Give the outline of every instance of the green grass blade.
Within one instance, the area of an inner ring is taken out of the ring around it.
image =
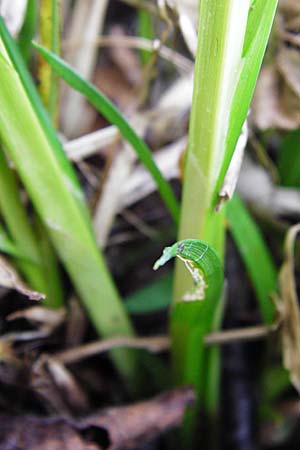
[[[18,39],[18,46],[24,60],[28,64],[30,60],[31,46],[31,42],[34,36],[37,20],[37,4],[36,0],[28,0],[27,5],[26,13],[23,25],[20,31]]]
[[[165,248],[161,257],[154,265],[155,270],[176,256],[185,263],[195,284],[193,291],[189,291],[181,301],[177,301],[173,306],[171,312],[171,326],[173,375],[175,384],[189,384],[193,385],[197,394],[196,407],[187,414],[183,438],[186,446],[191,445],[192,431],[199,408],[204,395],[203,391],[205,376],[208,366],[217,368],[218,360],[218,353],[210,354],[210,359],[204,344],[204,337],[216,324],[216,311],[222,291],[223,281],[223,271],[221,261],[216,251],[205,242],[193,239],[187,239],[178,242],[171,247]]]
[[[83,215],[86,219],[86,224],[90,223],[88,211],[85,204],[83,195],[72,165],[66,156],[62,146],[53,127],[50,119],[29,73],[22,57],[1,16],[0,19],[0,35],[2,42],[0,42],[0,49],[7,53],[15,69],[16,70],[38,119],[48,140],[54,155],[65,175],[65,183],[69,190],[73,195],[81,210]]]
[[[110,276],[102,256],[98,251],[95,238],[80,209],[66,182],[66,174],[62,169],[52,149],[23,86],[18,74],[5,53],[0,52],[0,100],[1,104],[0,115],[0,136],[10,157],[11,158],[39,216],[47,229],[52,242],[72,280],[77,291],[83,301],[93,323],[98,332],[104,336],[123,335],[129,335],[134,334],[132,328]],[[134,361],[126,350],[118,350],[113,353],[115,363],[123,375],[133,378],[135,370]]]
[[[203,369],[203,359],[201,341],[206,333],[213,324],[215,306],[219,299],[222,290],[223,282],[223,272],[221,262],[215,250],[206,243],[202,241],[194,239],[187,239],[175,243],[173,246],[165,248],[162,255],[154,266],[155,270],[162,266],[172,258],[177,257],[185,263],[186,267],[192,276],[193,281],[195,285],[192,291],[187,292],[184,298],[173,306],[171,328],[173,331],[173,339],[174,363],[177,367],[174,371],[176,378],[175,382],[180,383],[192,383],[195,387],[199,387],[199,383],[203,383],[199,375]],[[195,345],[197,345],[197,352],[195,353]],[[198,326],[194,327],[197,322]],[[185,361],[184,365],[181,361]]]
[[[168,274],[152,282],[148,285],[127,297],[125,301],[124,305],[129,313],[135,314],[139,315],[146,314],[157,312],[165,309],[169,306],[171,302],[172,290],[173,276],[172,274]]]
[[[11,256],[22,259],[26,259],[26,257],[11,240],[8,236],[4,229],[2,225],[0,223],[0,252],[5,253],[10,256]]]
[[[277,284],[277,276],[276,269],[259,229],[248,212],[242,201],[236,194],[228,204],[226,210],[228,220],[231,233],[243,260],[253,284],[259,303],[260,309],[264,322],[268,324],[272,323],[274,319],[275,308],[269,294],[276,292]]]
[[[213,199],[213,205],[217,201],[217,197],[230,163],[238,139],[249,108],[259,72],[271,30],[278,2],[278,0],[256,0],[250,7],[243,49],[241,56],[239,78],[231,104],[229,122],[227,133],[225,154],[214,193]]]
[[[280,176],[280,180],[282,185],[288,187],[300,187],[300,175],[299,171],[300,163],[300,130],[294,130],[289,132],[288,132],[281,143],[278,164],[278,169]]]
[[[41,264],[42,269],[47,281],[47,297],[42,303],[49,308],[58,308],[63,306],[64,302],[64,295],[60,270],[58,260],[54,248],[50,241],[46,227],[42,223],[38,216],[36,214],[34,224],[34,230],[37,238],[40,255],[42,263]]]
[[[146,144],[136,133],[116,107],[96,88],[90,83],[85,80],[61,59],[36,43],[34,43],[34,47],[39,51],[57,73],[72,87],[83,94],[87,99],[109,122],[117,126],[121,134],[132,146],[136,152],[140,160],[151,174],[156,183],[161,196],[170,212],[175,222],[178,222],[179,212],[179,206],[174,194],[170,186],[161,173],[154,161],[150,149]]]
[[[153,18],[152,14],[145,10],[139,8],[138,13],[138,35],[144,38],[152,40],[155,37],[153,23]],[[151,53],[148,52],[140,49],[140,53],[141,61],[144,66],[150,61],[151,57]]]
[[[37,242],[31,227],[30,227],[26,210],[20,199],[19,189],[16,178],[8,165],[2,149],[0,147],[0,212],[6,224],[6,226],[14,243],[20,252],[24,255],[26,260],[22,261],[18,261],[18,266],[31,286],[35,289],[41,292],[47,293],[47,284],[41,266],[41,260]]]
[[[40,5],[40,37],[42,45],[56,54],[60,54],[60,3],[56,0],[41,0]],[[58,85],[59,81],[57,76],[49,64],[41,57],[39,57],[39,69],[38,71],[40,83],[39,88],[42,100],[45,105],[54,124],[58,124]]]

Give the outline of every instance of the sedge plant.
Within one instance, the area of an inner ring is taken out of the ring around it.
[[[125,335],[133,335],[133,330],[129,320],[121,304],[119,296],[106,266],[103,256],[97,247],[86,206],[74,172],[63,152],[61,145],[42,105],[36,91],[2,19],[0,19],[0,57],[1,101],[0,136],[7,155],[11,159],[39,217],[48,234],[59,257],[70,276],[78,293],[83,301],[95,327],[102,336]],[[113,355],[114,361],[125,378],[132,378],[135,371],[134,360],[129,352],[116,350]]]
[[[224,258],[225,220],[225,208],[217,209],[218,195],[230,162],[247,113],[269,36],[277,4],[276,0],[263,0],[249,1],[230,0],[223,2],[216,0],[201,0],[199,8],[198,45],[195,65],[193,98],[190,122],[188,151],[185,160],[183,191],[179,230],[178,236],[180,241],[186,239],[201,239],[214,249],[222,262]],[[184,301],[185,295],[191,288],[193,280],[181,261],[177,261],[174,284],[174,296],[170,322],[172,341],[173,375],[176,384],[192,383],[197,390],[197,405],[192,415],[187,420],[186,436],[191,437],[196,412],[200,409],[208,415],[215,415],[218,398],[218,376],[214,376],[218,365],[218,353],[215,349],[206,352],[202,338],[215,327],[219,320],[221,295],[210,298],[210,307],[205,307],[206,297],[205,289],[201,301],[199,297],[191,301]],[[266,319],[272,321],[272,306],[269,306]],[[228,208],[240,206],[236,203]],[[213,378],[214,386],[209,385]]]
[[[186,162],[179,237],[185,239],[200,238],[214,248],[222,262],[224,250],[225,222],[224,211],[215,212],[218,191],[221,186],[248,110],[270,31],[276,7],[276,1],[262,2],[248,2],[242,5],[235,1],[224,3],[203,1],[200,6],[199,29],[199,42],[195,73],[195,82],[190,131],[190,141]],[[155,165],[147,146],[136,134],[121,114],[100,91],[85,80],[61,59],[36,43],[35,46],[52,67],[67,83],[80,92],[112,123],[118,127],[122,135],[132,146],[140,159],[152,175],[157,184],[161,196],[174,219],[177,223],[179,209],[175,198],[169,186]],[[208,366],[204,362],[207,352],[201,350],[196,352],[199,357],[188,357],[195,354],[195,347],[189,348],[189,332],[185,333],[186,339],[185,343],[182,334],[182,328],[191,329],[189,322],[201,324],[201,307],[199,302],[182,305],[181,298],[191,285],[191,277],[178,265],[175,275],[175,303],[172,309],[171,330],[173,341],[174,377],[176,383],[193,383],[197,387],[199,403],[203,393],[202,372]],[[211,306],[209,316],[201,326],[202,336],[210,330],[218,325],[222,308],[218,306],[220,295],[210,302],[215,303],[215,307]],[[270,281],[262,295],[274,288],[274,273],[270,258],[265,258],[270,267]],[[242,215],[241,203],[236,201],[232,208]],[[184,362],[186,358],[195,363],[191,370],[187,369]],[[272,305],[265,296],[263,300],[269,306],[268,321],[272,314]],[[212,366],[216,366],[216,357],[209,357]],[[213,407],[214,403],[209,397],[206,402]],[[215,393],[214,385],[208,391]],[[264,249],[263,242],[259,240],[260,247]],[[193,342],[196,346],[199,350],[199,342]],[[195,215],[195,204],[199,205]],[[206,86],[202,90],[198,86]],[[253,279],[254,286],[257,280]]]
[[[222,288],[225,232],[226,221],[243,257],[256,290],[265,323],[272,323],[274,308],[267,295],[276,287],[275,270],[260,234],[240,199],[236,197],[225,207],[216,211],[218,195],[246,117],[267,42],[277,4],[277,0],[225,0],[201,0],[199,11],[199,40],[195,67],[194,90],[189,133],[189,145],[185,160],[183,194],[179,220],[179,205],[169,185],[155,164],[148,146],[135,132],[117,108],[98,90],[48,49],[57,50],[55,35],[59,23],[54,22],[52,42],[42,41],[48,48],[35,44],[36,48],[48,64],[44,84],[47,98],[45,102],[55,123],[57,94],[54,72],[82,94],[110,122],[117,126],[123,138],[129,142],[156,182],[160,194],[175,223],[179,222],[178,243],[166,252],[156,267],[175,256],[180,258],[175,270],[173,303],[171,307],[170,324],[172,344],[173,378],[176,384],[193,384],[197,393],[196,407],[187,420],[188,435],[192,436],[195,414],[200,409],[209,415],[215,415],[218,398],[219,355],[217,349],[205,350],[204,335],[220,326],[224,295]],[[12,161],[39,218],[36,230],[46,231],[56,252],[68,273],[88,312],[95,327],[102,336],[133,335],[133,329],[107,268],[102,254],[97,248],[87,208],[75,174],[63,151],[57,135],[19,53],[2,20],[0,20],[0,75],[1,87],[0,136],[7,158]],[[0,228],[0,246],[15,258],[35,249],[35,238],[28,238],[29,250],[19,245],[18,237]],[[130,353],[117,350],[112,354],[121,374],[133,380],[136,367]],[[255,247],[260,256],[259,263],[254,263],[248,252],[249,246]],[[183,301],[194,280],[199,292],[193,291],[187,301]],[[44,0],[43,4],[58,18],[53,6],[56,2]],[[31,272],[26,267],[23,271],[30,282]],[[245,233],[249,234],[248,242],[242,239]],[[28,218],[21,219],[28,224]]]

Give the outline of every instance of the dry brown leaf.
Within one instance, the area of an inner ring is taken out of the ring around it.
[[[62,308],[56,310],[52,310],[44,307],[36,306],[38,307],[32,307],[16,311],[6,316],[6,320],[25,319],[37,325],[37,329],[28,331],[18,331],[6,333],[1,336],[1,340],[8,342],[27,341],[46,338],[52,334],[65,320],[66,316],[66,310]]]
[[[194,394],[192,388],[182,387],[166,393],[147,401],[127,406],[104,409],[97,414],[80,422],[75,420],[60,418],[43,418],[28,416],[17,417],[0,415],[0,449],[5,450],[15,450],[22,448],[22,450],[98,450],[102,448],[109,450],[126,450],[133,449],[154,439],[171,428],[180,424],[186,409],[194,400]]]
[[[37,323],[45,324],[51,327],[55,328],[62,324],[66,318],[66,308],[60,308],[55,310],[48,308],[37,306],[33,307],[27,308],[22,310],[16,311],[7,316],[5,320],[14,320],[22,318],[32,322]]]
[[[114,65],[108,63],[100,66],[96,68],[94,78],[94,82],[97,88],[98,88],[112,101],[123,111],[129,110],[132,104],[136,103],[136,94],[132,88],[131,84],[128,81],[124,76],[120,69]]]
[[[300,394],[300,318],[299,301],[297,297],[294,269],[294,247],[297,235],[300,231],[300,224],[297,224],[288,231],[285,244],[285,259],[280,271],[279,278],[281,301],[278,301],[278,308],[282,318],[282,326],[281,337],[282,341],[283,363],[285,368],[289,371],[291,382]]]
[[[279,71],[288,85],[297,96],[300,97],[300,51],[294,48],[282,46],[279,51],[277,57],[277,66]]]
[[[286,19],[291,19],[295,18],[296,15],[300,15],[300,4],[299,0],[281,0],[280,3],[280,12],[284,15]]]
[[[151,400],[124,407],[109,408],[96,417],[90,419],[84,424],[87,426],[94,426],[99,427],[107,431],[110,443],[108,450],[116,450],[120,449],[125,450],[133,449],[152,440],[168,430],[180,424],[183,418],[186,408],[194,402],[195,397],[192,388],[187,387],[183,387],[168,392],[157,397]]]
[[[89,403],[85,394],[83,390],[75,378],[69,370],[62,364],[54,358],[48,357],[46,361],[48,372],[55,384],[55,385],[60,391],[62,393],[65,400],[70,407],[73,413],[76,412],[82,414],[89,409]]]
[[[256,88],[253,103],[253,111],[254,121],[257,127],[263,130],[269,128],[294,129],[300,127],[300,40],[298,31],[300,26],[300,4],[298,0],[281,0],[280,5],[278,19],[275,23],[276,40],[272,38],[266,65],[263,66]]]
[[[300,101],[291,91],[287,85],[280,88],[280,80],[275,67],[270,65],[262,68],[256,87],[252,105],[252,112],[251,116],[253,119],[255,124],[258,128],[263,130],[271,128],[292,129],[297,128],[300,123]]]
[[[80,346],[65,350],[55,355],[56,360],[64,364],[70,364],[92,356],[101,354],[115,348],[125,347],[139,349],[144,349],[154,353],[159,353],[169,349],[170,342],[168,336],[139,337],[132,337],[124,336],[122,337],[114,337],[109,339],[91,342]]]
[[[48,360],[47,355],[43,355],[33,364],[30,376],[30,387],[40,399],[44,405],[47,411],[51,414],[60,414],[66,417],[72,416],[72,406],[68,402],[64,395],[64,393],[56,383],[55,376],[49,372],[47,364]]]
[[[75,429],[71,426],[63,419],[58,418],[48,419],[26,416],[14,417],[4,416],[0,416],[0,446],[1,450],[74,450],[97,450],[102,449],[98,445],[86,442]]]
[[[27,287],[27,285],[22,281],[17,272],[9,263],[3,256],[0,256],[0,285],[9,288],[14,289],[27,297],[32,300],[38,300],[45,299],[45,295],[41,293],[34,291]]]
[[[85,42],[94,41],[98,35],[102,34],[103,27],[106,11],[108,4],[108,0],[86,0],[84,1],[77,1],[72,8],[72,16],[70,19],[67,34],[67,39],[72,41],[80,36],[81,47],[70,49],[64,55],[66,60],[87,80],[91,80],[96,66],[98,49],[95,45],[86,47]],[[89,129],[94,120],[96,113],[94,109],[87,107],[84,97],[66,85],[63,93],[64,100],[62,104],[62,112],[61,116],[62,122],[62,128],[65,134],[69,137],[73,137],[81,135]]]
[[[129,48],[116,47],[112,46],[110,50],[110,55],[112,60],[121,71],[123,75],[132,86],[140,82],[141,76],[141,71],[140,62],[137,54]],[[110,35],[121,38],[126,36],[125,30],[119,25],[113,25],[110,30]]]

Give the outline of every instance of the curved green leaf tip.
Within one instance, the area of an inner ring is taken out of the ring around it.
[[[153,267],[154,270],[158,270],[157,269],[165,264],[171,259],[177,256],[178,252],[178,243],[175,243],[175,244],[169,247],[167,247],[163,250],[163,254],[162,255],[155,263]]]
[[[155,271],[173,258],[177,256],[184,261],[193,278],[195,287],[194,294],[188,293],[184,296],[183,300],[191,301],[192,300],[201,300],[205,295],[205,299],[211,299],[220,296],[223,284],[223,273],[221,261],[216,251],[204,241],[193,239],[187,239],[178,242],[169,247],[165,248],[162,255],[155,263],[153,267]]]

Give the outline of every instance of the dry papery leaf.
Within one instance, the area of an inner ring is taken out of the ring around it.
[[[97,61],[97,54],[98,50],[95,45],[86,46],[86,42],[95,41],[96,37],[102,34],[106,11],[108,4],[108,0],[86,0],[84,1],[77,1],[69,10],[71,17],[68,18],[67,40],[72,41],[80,36],[81,47],[72,48],[67,51],[64,56],[67,61],[87,80],[91,80]],[[80,94],[69,87],[65,86],[63,94],[62,111],[61,117],[62,119],[62,128],[66,136],[71,137],[77,136],[88,130],[95,117],[95,110],[86,107],[85,99]]]
[[[300,124],[300,100],[290,88],[288,84],[284,81],[276,68],[270,65],[262,68],[258,82],[256,86],[254,98],[252,104],[252,111],[251,118],[253,118],[254,123],[259,129],[264,130],[271,128],[277,128],[289,130],[297,128]],[[300,56],[299,58],[299,65],[300,63]]]
[[[296,15],[300,15],[300,4],[299,0],[281,0],[280,3],[280,11],[284,14],[286,18],[295,18]]]
[[[186,408],[194,402],[194,394],[191,388],[185,387],[173,390],[147,401],[124,407],[117,407],[105,409],[85,420],[77,421],[60,417],[52,418],[44,418],[29,416],[0,416],[0,449],[5,450],[15,450],[19,449],[26,450],[96,450],[105,449],[110,450],[133,449],[156,438],[169,429],[180,424]]]
[[[37,329],[14,331],[2,334],[0,340],[6,342],[22,342],[46,338],[52,334],[66,319],[66,310],[62,308],[54,310],[38,306],[36,307],[32,307],[16,311],[6,316],[6,320],[11,321],[19,319],[26,319],[32,324],[36,325]]]
[[[285,243],[285,259],[280,271],[279,278],[279,283],[281,300],[277,300],[279,313],[281,314],[282,320],[281,340],[282,342],[283,362],[284,366],[290,373],[290,379],[293,385],[300,394],[300,319],[299,300],[297,296],[295,277],[294,248],[297,235],[300,231],[300,224],[297,224],[288,231]]]
[[[59,414],[70,417],[73,414],[86,414],[90,406],[84,391],[71,372],[55,358],[47,355],[43,355],[33,364],[31,375],[30,386],[42,401],[49,413],[54,414]]]
[[[0,14],[4,19],[9,30],[13,36],[16,36],[22,26],[26,12],[27,0],[13,0],[15,1],[7,0],[0,0]]]
[[[299,76],[300,62],[300,37],[299,33],[300,21],[300,4],[298,0],[287,0],[280,2],[279,13],[275,24],[276,36],[276,53],[267,59],[269,61],[263,67],[256,87],[253,102],[253,116],[255,125],[262,130],[269,128],[293,129],[300,126],[300,80]]]
[[[32,300],[40,300],[45,298],[44,294],[34,291],[27,287],[20,277],[17,272],[9,263],[3,256],[0,256],[0,285],[9,288],[14,289],[27,297]]]

